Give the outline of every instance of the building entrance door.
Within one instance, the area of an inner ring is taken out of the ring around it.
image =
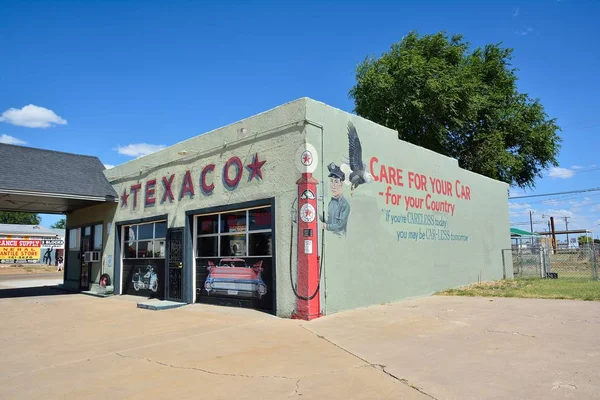
[[[168,282],[167,299],[174,301],[182,301],[182,283],[183,261],[183,229],[177,228],[179,229],[169,229],[167,243],[168,241],[168,260],[167,264],[168,272]]]
[[[89,290],[91,269],[92,263],[85,261],[85,253],[91,251],[92,245],[92,230],[90,225],[82,229],[81,244],[79,256],[81,268],[80,271],[80,289],[85,291]]]

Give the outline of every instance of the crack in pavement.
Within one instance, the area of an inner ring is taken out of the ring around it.
[[[209,370],[196,367],[190,367],[178,366],[162,362],[145,357],[131,356],[126,355],[116,352],[115,354],[123,358],[128,358],[135,359],[144,360],[148,362],[157,364],[162,366],[176,369],[193,370],[203,372],[208,374],[220,376],[241,377],[255,379],[255,378],[278,379],[292,380],[295,379],[291,377],[272,375],[274,376],[262,375],[249,375],[243,374],[221,373]]]
[[[224,328],[196,333],[190,335],[155,341],[149,344],[122,349],[119,351],[129,351],[143,349],[156,346],[200,336],[221,332],[232,329],[239,329],[244,327],[262,323],[264,321],[251,321],[251,322],[238,325],[224,327]],[[101,358],[112,356],[115,350],[82,358],[54,364],[35,369],[29,371],[25,371],[3,377],[0,377],[0,382],[6,381],[19,376],[35,373],[55,368],[74,364],[85,361],[95,360]],[[130,337],[133,338],[138,337],[139,335]]]
[[[407,386],[432,399],[437,400],[438,399],[414,385],[410,383],[407,379],[401,378],[398,377],[386,370],[386,366],[380,364],[372,363],[356,354],[333,342],[325,337],[314,332],[310,330],[303,325],[299,325],[304,329],[318,338],[323,340],[354,357],[362,361],[367,365],[371,367],[384,373],[393,379]]]
[[[565,388],[573,390],[577,390],[577,386],[573,384],[568,384],[560,382],[554,382],[552,389],[552,390],[556,390],[561,388]]]
[[[505,334],[511,334],[518,335],[526,337],[534,338],[538,338],[537,337],[533,335],[529,335],[523,334],[517,331],[511,331],[513,332],[505,331],[501,331],[491,330],[486,328],[486,332],[490,333]]]
[[[299,392],[299,388],[300,380],[303,378],[297,379],[294,392],[289,395],[288,395],[287,399],[298,396],[302,396],[301,392],[300,394]]]

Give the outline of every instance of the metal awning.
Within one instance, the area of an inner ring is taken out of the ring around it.
[[[539,236],[539,234],[523,230],[516,228],[510,228],[510,231],[511,237],[524,237]]]
[[[56,214],[64,214],[83,208],[104,203],[118,203],[118,196],[104,174],[104,166],[97,157],[12,145],[0,144],[0,211],[26,212]]]
[[[110,197],[105,198],[86,196],[75,196],[63,193],[47,193],[25,192],[18,192],[2,189],[0,187],[0,211],[22,212],[26,212],[50,214],[65,214],[83,208],[107,202],[118,202],[118,198]]]

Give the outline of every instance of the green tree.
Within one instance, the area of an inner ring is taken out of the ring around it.
[[[65,218],[62,218],[53,224],[51,226],[52,229],[65,229],[66,227],[66,222]]]
[[[547,168],[558,165],[556,160],[560,147],[559,128],[555,120],[548,117],[540,101],[518,91],[516,85],[516,69],[511,67],[512,49],[503,48],[497,43],[470,51],[470,46],[461,35],[448,36],[445,32],[421,36],[412,31],[379,58],[367,58],[356,67],[356,84],[348,93],[355,103],[355,113],[397,131],[398,138],[457,159],[462,168],[520,187],[533,187],[535,178],[540,177]]]
[[[39,225],[41,222],[41,217],[37,214],[32,213],[16,212],[0,212],[0,223],[5,224],[12,224],[35,225]]]
[[[578,242],[579,246],[582,246],[587,244],[591,244],[593,241],[592,237],[586,236],[587,235],[582,235],[578,237]]]

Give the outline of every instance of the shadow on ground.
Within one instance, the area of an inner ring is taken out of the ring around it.
[[[51,296],[73,294],[69,292],[61,289],[57,286],[41,286],[37,287],[15,288],[0,289],[0,299],[11,298],[33,297],[46,296]]]

